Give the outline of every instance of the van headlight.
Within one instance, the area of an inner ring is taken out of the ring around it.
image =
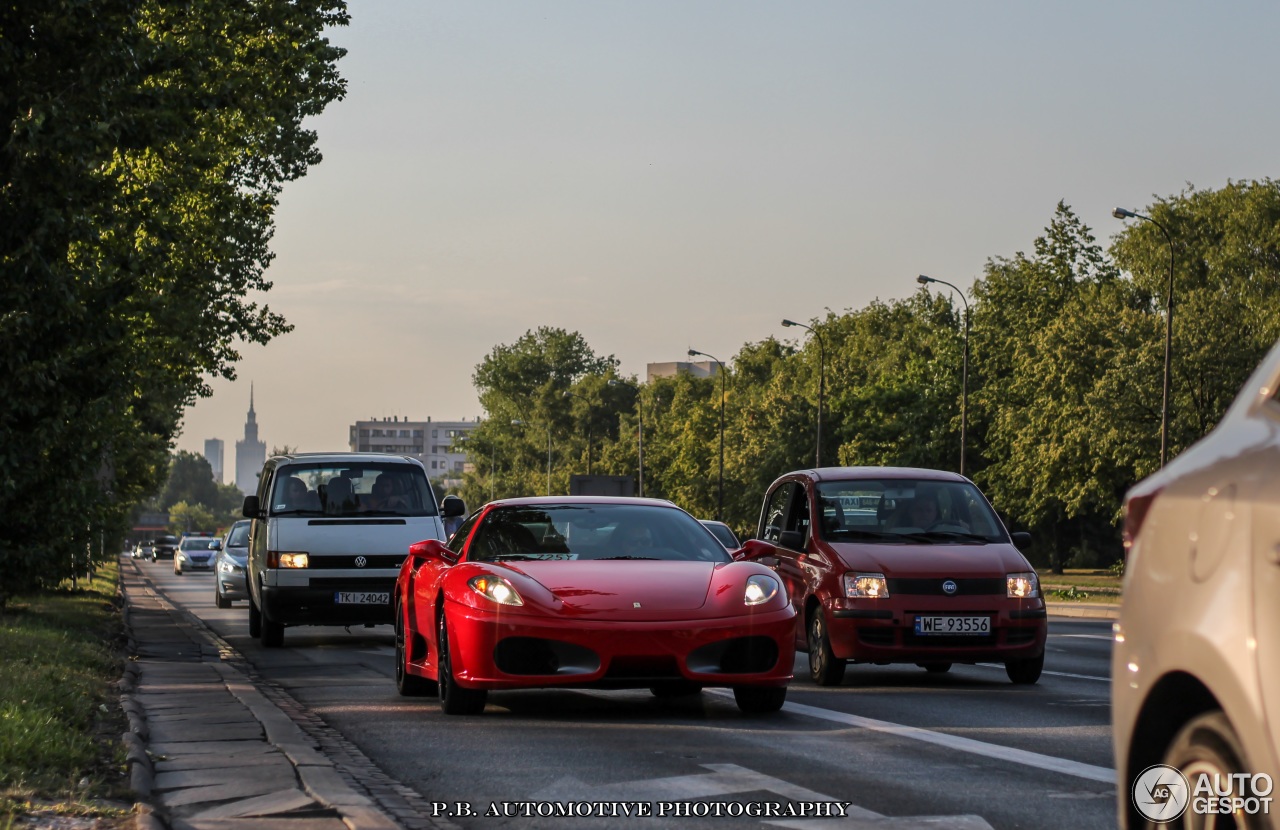
[[[278,568],[298,569],[309,567],[309,557],[307,552],[295,552],[267,551],[267,568],[271,569]]]

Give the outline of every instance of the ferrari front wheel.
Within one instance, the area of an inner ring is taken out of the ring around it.
[[[408,649],[406,643],[407,634],[403,609],[397,608],[395,620],[395,645],[396,649],[395,666],[395,678],[397,690],[401,696],[412,697],[434,695],[438,693],[437,683],[410,673],[408,669]]]
[[[771,687],[739,686],[733,688],[735,701],[742,712],[748,714],[758,714],[778,712],[785,702],[787,687]]]
[[[445,614],[441,613],[438,625],[438,652],[437,656],[438,678],[438,692],[442,710],[447,715],[472,715],[481,713],[485,707],[487,692],[482,689],[469,689],[458,685],[452,671],[452,663],[447,623]]]

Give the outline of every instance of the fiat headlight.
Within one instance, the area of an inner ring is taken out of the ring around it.
[[[876,599],[889,597],[886,577],[881,573],[846,573],[843,578],[846,598],[865,598]]]
[[[476,592],[495,602],[503,605],[522,606],[524,602],[513,586],[504,579],[494,576],[480,575],[468,580],[468,586]]]
[[[743,601],[746,605],[752,606],[766,603],[779,593],[780,586],[778,582],[770,576],[762,574],[756,574],[747,578]]]
[[[1012,598],[1017,598],[1021,599],[1038,597],[1040,595],[1037,575],[1032,571],[1007,574],[1007,597]]]

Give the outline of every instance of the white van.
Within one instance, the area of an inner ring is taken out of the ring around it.
[[[428,539],[445,540],[442,519],[465,515],[465,504],[455,496],[447,496],[438,507],[422,463],[411,457],[368,453],[328,453],[275,456],[264,464],[256,494],[245,498],[242,514],[252,521],[247,568],[250,636],[259,637],[264,647],[281,647],[285,626],[314,625],[392,624],[391,598],[398,572],[411,544]]]

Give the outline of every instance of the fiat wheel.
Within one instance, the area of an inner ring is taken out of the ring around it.
[[[846,667],[845,661],[836,657],[832,650],[821,608],[814,608],[808,626],[808,647],[810,678],[820,686],[837,686],[842,682]]]
[[[1011,682],[1017,685],[1028,685],[1035,684],[1041,676],[1044,663],[1044,654],[1035,658],[1020,660],[1010,660],[1005,663],[1006,672]]]

